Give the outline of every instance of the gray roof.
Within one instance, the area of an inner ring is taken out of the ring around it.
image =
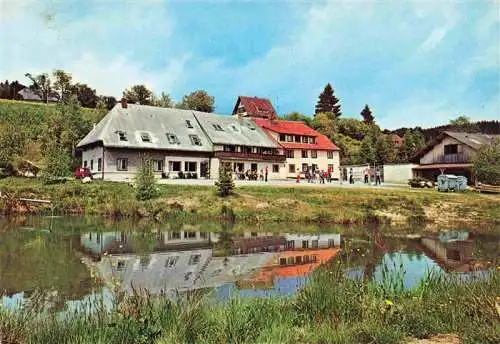
[[[119,102],[115,106],[77,146],[78,148],[101,141],[105,147],[139,148],[144,149],[157,149],[208,152],[212,152],[212,144],[198,123],[192,112],[194,111],[130,104],[124,109]],[[167,138],[167,133],[175,134],[180,142],[172,145]],[[190,135],[197,135],[201,142],[201,146],[192,144]],[[141,133],[147,133],[152,142],[144,142],[141,138]],[[124,132],[128,140],[124,141],[120,140],[119,132]],[[193,128],[187,128],[186,121],[189,121]]]
[[[484,145],[492,145],[494,142],[494,140],[500,138],[500,135],[493,135],[477,133],[454,132],[450,131],[445,131],[444,133],[469,146],[477,150],[481,148]]]
[[[222,144],[248,146],[276,148],[280,148],[280,146],[249,118],[240,118],[232,116],[224,116],[213,114],[194,111],[194,113],[199,122],[210,139],[215,144]],[[222,129],[222,131],[215,128],[214,125],[219,125]]]
[[[26,87],[17,92],[23,99],[23,100],[42,101],[41,97],[37,94],[31,89],[27,87]],[[56,97],[50,96],[48,97],[48,101],[57,102],[58,100]]]

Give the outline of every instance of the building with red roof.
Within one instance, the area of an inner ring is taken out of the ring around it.
[[[277,119],[277,114],[274,108],[271,103],[268,99],[262,98],[243,96],[239,96],[236,103],[232,114],[235,115],[248,116],[248,117],[268,119]]]

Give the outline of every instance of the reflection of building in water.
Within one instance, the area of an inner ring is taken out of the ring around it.
[[[473,260],[473,241],[466,232],[451,232],[441,234],[437,237],[423,237],[420,239],[420,243],[424,248],[424,252],[438,264],[447,272],[466,272],[475,269],[475,264],[471,264]]]
[[[90,232],[80,236],[80,244],[83,250],[93,255],[99,256],[105,253],[111,254],[118,253],[130,253],[136,251],[142,238],[123,232]],[[179,231],[173,232],[161,232],[148,234],[146,241],[151,241],[150,252],[160,252],[168,250],[179,249],[210,248],[210,235],[213,233],[207,232]]]
[[[330,260],[339,252],[339,248],[307,249],[308,248],[295,251],[285,251],[274,254],[251,278],[237,282],[237,286],[244,288],[252,287],[253,288],[269,288],[273,286],[275,279],[281,278],[298,277],[303,277],[308,275],[320,266]]]
[[[136,251],[138,237],[111,232],[103,233],[89,233],[82,236],[80,242],[84,250],[101,259],[96,263],[105,281],[118,280],[124,290],[131,291],[132,287],[146,289],[153,294],[164,293],[168,294],[175,290],[182,291],[201,288],[215,287],[241,280],[245,280],[254,285],[273,283],[275,278],[297,276],[305,276],[330,259],[337,253],[340,242],[340,234],[287,234],[273,235],[269,233],[248,233],[235,235],[226,233],[212,233],[181,231],[177,232],[160,232],[152,235],[152,244],[145,246],[151,250]],[[213,248],[228,244],[227,255],[215,256]]]

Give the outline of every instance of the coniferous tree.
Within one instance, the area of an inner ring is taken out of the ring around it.
[[[233,194],[234,184],[232,176],[232,169],[230,164],[226,163],[222,163],[219,169],[219,177],[215,184],[217,188],[217,194],[222,197],[224,197]]]
[[[361,115],[363,119],[364,122],[368,124],[373,124],[374,122],[374,117],[371,110],[367,104],[366,104],[362,111],[361,110]]]
[[[339,103],[339,99],[334,95],[334,91],[329,82],[325,87],[323,91],[319,96],[319,99],[316,105],[315,110],[315,114],[322,113],[328,113],[332,115],[332,118],[337,118],[341,116],[341,106]]]
[[[137,188],[136,195],[136,199],[141,201],[148,200],[154,198],[158,196],[158,190],[156,186],[156,179],[154,175],[153,168],[152,160],[147,156],[142,157],[142,162],[137,172],[136,178]]]

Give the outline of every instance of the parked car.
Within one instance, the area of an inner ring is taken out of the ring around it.
[[[86,177],[90,177],[92,180],[92,173],[90,169],[88,168],[80,167],[79,169],[78,167],[74,173],[74,178],[77,179],[82,179]]]

